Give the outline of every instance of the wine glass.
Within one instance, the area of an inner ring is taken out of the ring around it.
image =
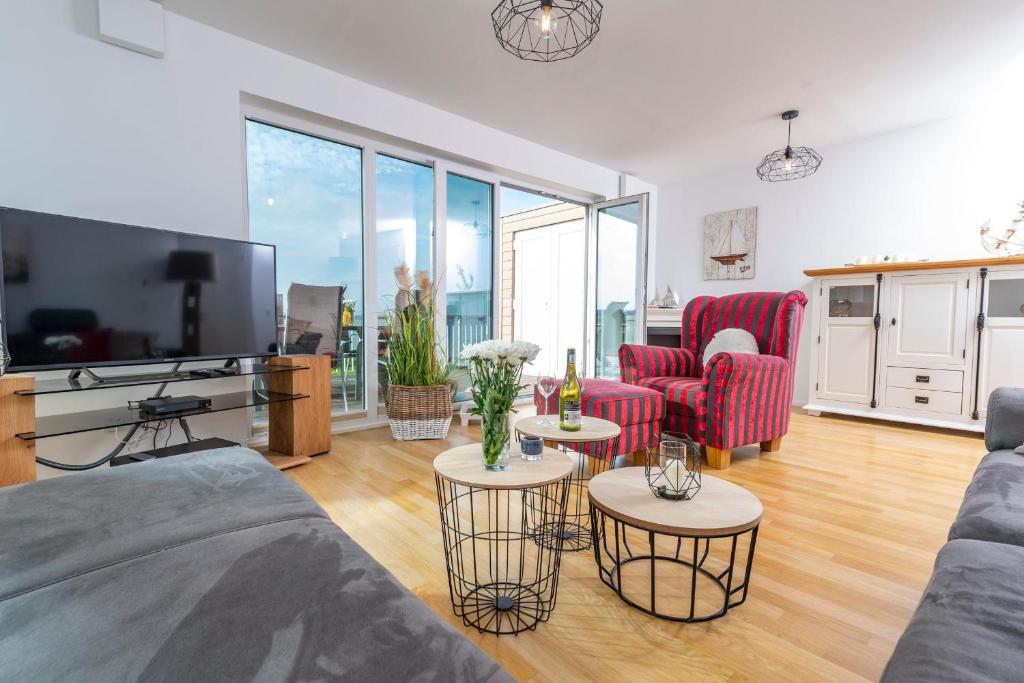
[[[543,398],[542,413],[543,416],[540,421],[540,425],[550,426],[554,424],[551,418],[546,416],[547,407],[549,399],[558,387],[559,383],[553,376],[543,376],[538,379],[537,387]]]

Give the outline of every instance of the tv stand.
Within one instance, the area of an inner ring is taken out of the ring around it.
[[[239,368],[229,376],[267,375],[267,391],[248,390],[208,396],[213,404],[203,409],[165,417],[140,415],[138,410],[126,406],[36,417],[35,397],[56,393],[71,393],[127,386],[161,385],[155,393],[159,396],[168,383],[222,378],[222,376],[196,377],[180,369],[180,362],[168,372],[103,378],[85,382],[75,378],[37,381],[34,376],[16,373],[0,377],[0,486],[34,481],[36,469],[35,442],[40,439],[125,426],[129,427],[194,415],[266,405],[269,411],[269,448],[266,457],[280,469],[309,462],[311,456],[330,451],[330,357],[316,355],[272,356],[267,362]],[[124,446],[115,447],[109,455],[96,463],[99,467],[118,455]],[[184,430],[188,440],[193,441],[190,430]],[[69,469],[87,469],[92,467],[73,466]]]

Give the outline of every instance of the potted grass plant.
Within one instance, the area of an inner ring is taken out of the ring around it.
[[[394,440],[442,439],[446,437],[452,418],[453,407],[451,386],[449,380],[450,367],[443,349],[438,341],[435,328],[436,298],[433,284],[425,270],[417,273],[415,285],[408,266],[404,264],[394,269],[398,288],[393,307],[384,314],[388,328],[387,352],[383,361],[388,375],[388,386],[385,398],[387,412]]]

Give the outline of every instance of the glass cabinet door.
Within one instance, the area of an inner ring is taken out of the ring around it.
[[[814,392],[818,398],[846,403],[870,405],[875,374],[875,334],[874,319],[878,286],[874,277],[866,278],[848,278],[822,282],[818,293],[821,308],[819,333],[816,339],[818,370]]]
[[[873,318],[875,312],[876,286],[874,282],[869,284],[836,284],[828,286],[828,318]]]
[[[987,317],[1008,318],[1024,318],[1024,274],[1017,273],[1015,277],[997,278],[997,274],[993,274],[989,284],[988,292]]]
[[[996,271],[988,273],[985,295],[985,326],[981,334],[977,405],[979,418],[984,418],[990,392],[1000,386],[1024,386],[1024,285],[1024,271]]]

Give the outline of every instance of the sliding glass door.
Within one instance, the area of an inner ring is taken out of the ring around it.
[[[390,330],[386,328],[385,311],[393,306],[397,289],[395,269],[404,264],[414,274],[424,270],[433,277],[434,179],[434,169],[430,165],[409,161],[385,154],[376,153],[374,174],[376,227],[375,242],[376,301],[370,316],[375,322],[377,357],[383,359]],[[378,404],[383,404],[389,377],[378,361]]]
[[[493,263],[494,257],[493,202],[494,186],[486,182],[449,172],[446,177],[447,217],[445,268],[441,275],[446,293],[447,304],[446,317],[448,358],[457,366],[454,376],[458,386],[456,401],[467,401],[468,373],[459,356],[464,346],[493,338]]]
[[[618,349],[624,343],[642,343],[645,339],[645,313],[647,242],[647,195],[638,195],[595,204],[594,243],[594,275],[595,305],[591,312],[593,316],[593,360],[594,376],[611,379],[619,379]]]
[[[364,410],[364,365],[356,359],[366,336],[363,248],[362,153],[361,149],[248,119],[246,129],[249,236],[252,241],[275,244],[278,309],[278,343],[283,353],[327,355],[331,357],[332,404],[336,412]]]

